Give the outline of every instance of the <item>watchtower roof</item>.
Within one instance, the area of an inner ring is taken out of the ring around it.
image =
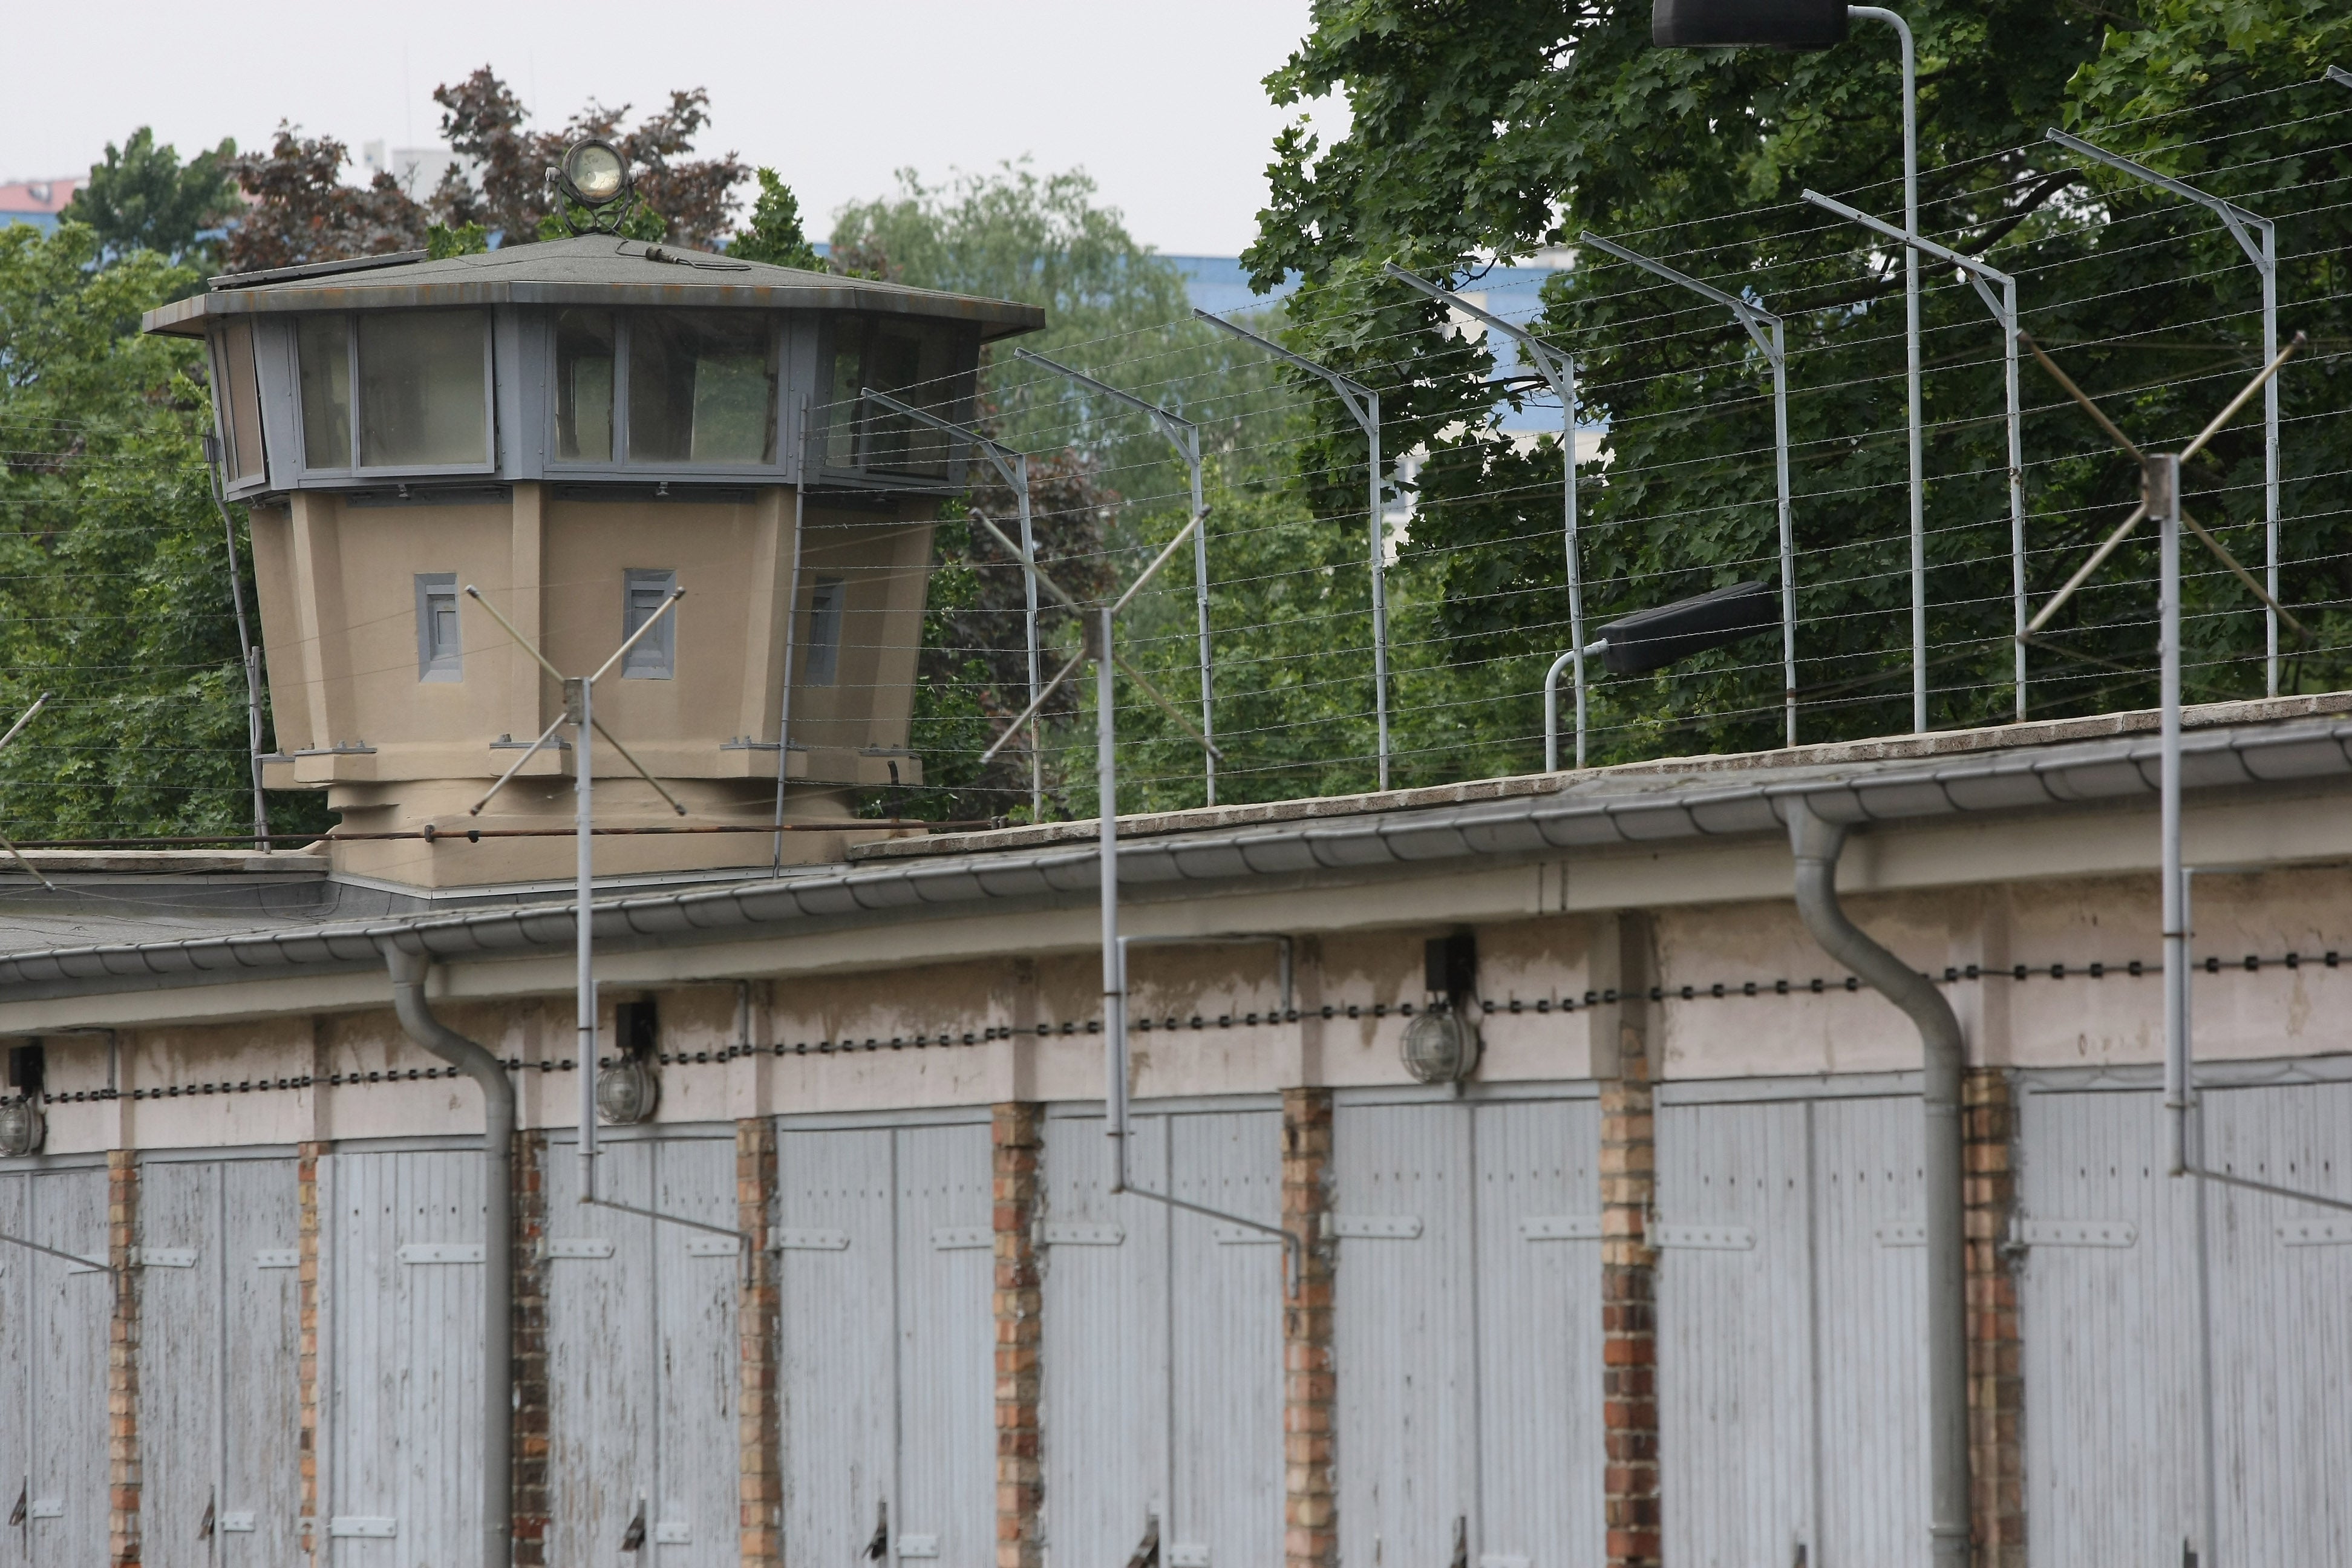
[[[1037,330],[1045,324],[1045,312],[1037,306],[771,265],[677,246],[593,234],[436,260],[415,251],[212,279],[207,291],[148,311],[142,323],[147,332],[202,337],[206,319],[232,315],[521,304],[852,311],[975,323],[984,342]]]

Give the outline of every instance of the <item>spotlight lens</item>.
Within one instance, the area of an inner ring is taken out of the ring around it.
[[[625,186],[626,171],[622,158],[614,149],[602,142],[585,142],[572,148],[566,155],[566,174],[582,199],[592,205],[602,205],[620,196]]]

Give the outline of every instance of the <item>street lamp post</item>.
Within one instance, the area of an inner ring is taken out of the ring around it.
[[[1895,29],[1900,42],[1906,234],[1917,235],[1916,63],[1914,35],[1900,14],[1881,6],[1839,5],[1835,0],[1789,0],[1780,5],[1757,5],[1748,0],[1654,0],[1653,42],[1662,47],[1769,47],[1790,51],[1821,51],[1844,40],[1851,18],[1884,22]],[[1920,310],[1918,252],[1906,246],[1906,368],[1913,710],[1915,733],[1927,729],[1926,584]]]

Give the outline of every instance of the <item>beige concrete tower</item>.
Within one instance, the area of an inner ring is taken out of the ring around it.
[[[434,262],[414,254],[232,277],[148,316],[148,331],[207,338],[233,499],[249,507],[276,749],[266,763],[270,786],[325,789],[346,833],[436,829],[435,838],[339,844],[336,869],[425,888],[559,879],[573,853],[562,837],[466,837],[467,829],[570,826],[572,752],[543,751],[480,818],[467,808],[562,710],[561,688],[463,590],[475,587],[567,674],[592,671],[675,585],[687,596],[596,691],[596,715],[689,809],[677,818],[607,744],[594,747],[599,827],[751,826],[773,821],[781,755],[788,821],[848,824],[854,790],[920,779],[908,730],[936,505],[963,485],[963,452],[902,419],[867,416],[865,387],[958,420],[969,418],[981,344],[1043,324],[1035,308],[839,278],[593,234]],[[756,833],[604,837],[599,872],[646,873],[767,864],[772,840]],[[842,839],[824,832],[787,836],[788,860],[837,858]]]

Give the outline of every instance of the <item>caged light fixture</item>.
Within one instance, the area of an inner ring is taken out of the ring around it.
[[[562,198],[557,205],[558,217],[574,236],[589,233],[617,233],[635,206],[635,186],[625,154],[614,142],[600,137],[587,137],[570,145],[558,164],[547,169],[548,179]]]
[[[1483,1048],[1477,1019],[1475,938],[1473,932],[1463,931],[1427,941],[1424,951],[1424,984],[1429,999],[1404,1031],[1401,1046],[1402,1065],[1418,1083],[1452,1085],[1457,1089],[1475,1072]]]

